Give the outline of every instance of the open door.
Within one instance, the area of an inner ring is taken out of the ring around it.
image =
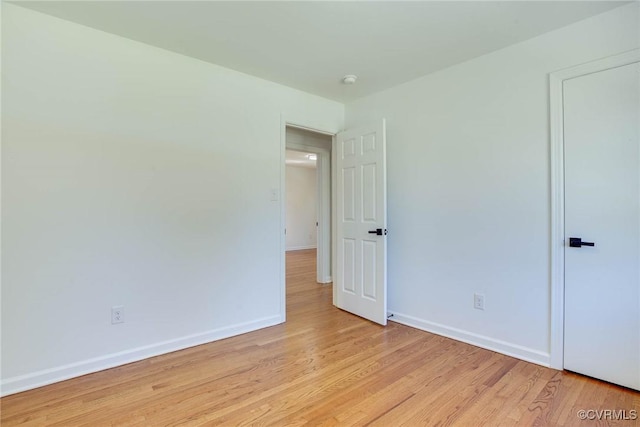
[[[387,233],[386,193],[386,148],[385,119],[373,125],[343,132],[337,135],[336,158],[336,229],[337,263],[334,277],[337,307],[382,325],[387,324],[387,286],[386,255]]]

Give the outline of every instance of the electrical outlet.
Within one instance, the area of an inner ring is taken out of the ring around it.
[[[111,323],[113,324],[124,323],[124,306],[113,306],[111,309]]]
[[[484,310],[484,295],[475,293],[474,296],[474,308],[480,310]]]

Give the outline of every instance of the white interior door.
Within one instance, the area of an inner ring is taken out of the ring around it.
[[[636,63],[567,80],[563,83],[565,164],[565,318],[564,368],[569,370],[636,389],[640,389],[640,112],[640,64]],[[570,238],[582,238],[582,247],[577,240],[571,245]]]
[[[337,307],[383,325],[387,324],[386,253],[387,232],[386,203],[386,185],[385,124],[383,119],[380,123],[367,127],[345,131],[337,135],[336,158],[336,227],[337,245],[336,268],[334,276]]]

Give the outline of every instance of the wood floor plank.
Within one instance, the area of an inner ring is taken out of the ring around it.
[[[315,250],[306,250],[287,253],[287,323],[172,353],[6,397],[0,400],[2,426],[200,426],[204,425],[327,426],[447,426],[609,426],[638,427],[638,420],[579,420],[577,410],[604,409],[640,413],[640,393],[572,373],[555,371],[463,343],[391,322],[387,327],[382,327],[333,307],[331,286],[315,284]]]

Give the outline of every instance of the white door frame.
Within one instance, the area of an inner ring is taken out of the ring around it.
[[[551,177],[551,295],[550,344],[550,367],[562,370],[564,366],[564,314],[565,266],[564,259],[565,211],[564,198],[565,194],[564,169],[564,137],[563,114],[563,82],[570,79],[626,65],[640,61],[640,49],[634,49],[623,53],[554,72],[549,74],[550,116],[550,155]]]
[[[332,136],[332,147],[334,146],[335,136],[341,129],[329,127],[325,124],[321,124],[282,113],[280,119],[280,225],[280,314],[282,322],[286,321],[286,238],[285,234],[286,222],[286,198],[285,165],[287,144],[286,139],[286,128],[290,127]],[[324,203],[323,210],[323,218],[318,217],[319,227],[323,229],[322,238],[325,239],[322,260],[322,271],[328,271],[327,277],[322,279],[331,279],[331,272],[330,267],[334,260],[330,254],[335,254],[333,234],[331,225],[334,209],[329,207],[334,205],[333,187],[329,192],[330,172],[331,157],[328,151],[322,149],[319,157],[322,170],[323,192],[323,200],[328,200],[332,203]],[[304,145],[306,151],[318,148]]]

